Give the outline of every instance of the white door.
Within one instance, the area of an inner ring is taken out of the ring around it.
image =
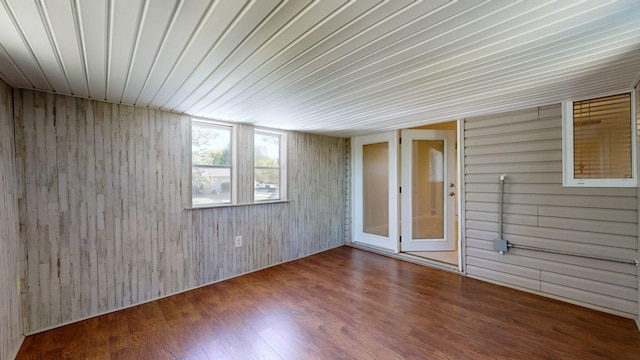
[[[397,253],[399,250],[398,221],[398,135],[397,131],[392,131],[373,135],[354,137],[352,142],[353,176],[352,193],[354,198],[353,205],[353,228],[352,233],[354,242],[389,250]]]
[[[401,167],[402,185],[401,204],[402,220],[401,233],[402,237],[401,251],[450,251],[455,250],[455,206],[456,199],[455,172],[455,131],[449,130],[403,130],[402,134]]]

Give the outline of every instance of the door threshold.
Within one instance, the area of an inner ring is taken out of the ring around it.
[[[348,243],[345,245],[358,249],[401,260],[420,265],[434,268],[458,274],[463,272],[459,270],[458,266],[436,261],[405,253],[395,253],[390,250],[372,246],[358,243]]]

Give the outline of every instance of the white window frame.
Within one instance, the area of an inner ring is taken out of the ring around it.
[[[189,154],[188,158],[189,164],[189,207],[194,209],[199,208],[223,207],[227,206],[237,204],[237,156],[237,125],[205,119],[195,117],[191,117],[189,124]],[[192,149],[193,143],[192,138],[194,122],[209,125],[216,127],[225,127],[230,129],[231,153],[230,170],[230,179],[231,193],[230,202],[198,205],[193,205],[193,153]]]
[[[255,133],[261,134],[278,135],[280,139],[279,148],[279,178],[280,182],[279,187],[279,198],[271,200],[262,200],[258,201],[253,198],[253,202],[258,204],[272,202],[279,202],[287,200],[287,131],[264,128],[254,127],[252,132],[255,140]],[[256,166],[254,158],[252,170],[252,179],[254,179]],[[253,143],[252,156],[255,154],[255,143]],[[251,190],[252,197],[254,197],[254,187]]]
[[[574,149],[573,106],[574,100],[562,102],[562,116],[563,120],[562,127],[562,148],[563,182],[563,186],[568,187],[637,187],[637,122],[636,115],[635,90],[628,92],[621,92],[594,97],[595,98],[616,95],[626,93],[630,93],[631,97],[631,138],[632,156],[631,160],[632,166],[632,178],[608,179],[576,179],[574,176]]]

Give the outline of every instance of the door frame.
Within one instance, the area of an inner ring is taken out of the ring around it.
[[[466,195],[465,182],[465,165],[464,161],[465,157],[464,119],[456,119],[457,144],[456,148],[457,188],[458,229],[458,271],[466,275],[466,237],[464,232],[466,219],[465,199]]]
[[[351,191],[352,199],[351,203],[352,235],[351,241],[354,243],[361,243],[367,246],[372,246],[395,254],[399,253],[399,189],[398,180],[399,176],[398,171],[399,166],[398,162],[399,156],[398,150],[399,136],[399,131],[393,131],[383,132],[370,135],[352,137],[351,152],[352,169],[351,184]],[[381,143],[383,142],[388,143],[389,168],[388,181],[389,193],[388,191],[389,217],[389,233],[387,238],[377,235],[367,234],[360,230],[363,228],[362,217],[363,212],[360,208],[362,204],[362,192],[357,188],[362,186],[362,162],[358,160],[362,157],[362,145]],[[357,241],[364,238],[368,241]],[[357,215],[360,210],[360,216]]]
[[[465,186],[465,165],[464,160],[465,156],[464,119],[456,119],[457,144],[456,149],[457,186],[458,232],[458,267],[444,267],[437,263],[422,259],[406,254],[395,252],[395,254],[391,254],[387,251],[381,251],[381,253],[389,255],[400,259],[443,270],[459,273],[466,275],[466,237],[464,232],[466,220],[465,213],[466,213],[465,204],[466,191]],[[355,171],[356,171],[354,150],[355,146],[354,141],[355,137],[351,137],[350,159],[351,163],[350,186],[351,191],[349,204],[351,208],[350,214],[351,218],[351,227],[349,243],[357,245],[355,241],[356,229],[355,219],[356,199],[355,195],[356,191]],[[422,125],[431,125],[448,121],[434,121],[428,122]],[[398,136],[397,131],[394,131],[397,140]],[[399,224],[400,219],[397,215],[397,223]],[[376,252],[380,252],[374,249],[367,249]],[[399,249],[399,238],[398,240],[398,251]]]
[[[455,251],[458,240],[455,236],[455,215],[457,203],[457,197],[451,199],[458,191],[457,186],[449,187],[446,183],[458,181],[455,175],[457,159],[455,144],[457,133],[453,130],[408,129],[401,132],[404,147],[401,148],[400,165],[402,193],[400,202],[401,222],[401,234],[404,238],[400,246],[402,252]],[[443,239],[414,239],[412,224],[413,218],[413,193],[412,189],[413,177],[413,150],[412,140],[442,140],[444,147],[442,192],[443,208]],[[423,250],[414,247],[426,246],[429,250]],[[449,191],[454,191],[454,195],[448,195]],[[454,249],[444,249],[450,245]],[[413,247],[415,249],[405,249],[404,247]]]

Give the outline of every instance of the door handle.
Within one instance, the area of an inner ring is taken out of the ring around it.
[[[453,191],[449,193],[449,196],[454,196],[455,195],[455,191],[454,193]]]

